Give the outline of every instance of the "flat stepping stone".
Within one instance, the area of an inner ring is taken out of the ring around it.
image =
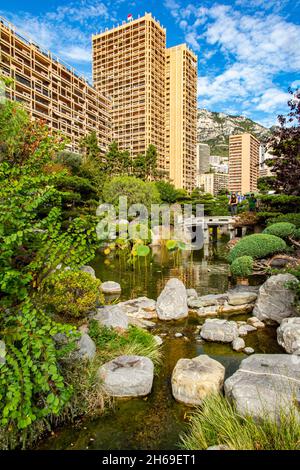
[[[180,359],[177,363],[173,371],[171,380],[172,384],[172,392],[175,399],[188,405],[200,405],[205,397],[206,398],[209,394],[219,393],[223,385],[225,372],[224,366],[215,360],[206,355],[201,355],[192,359]]]
[[[105,390],[109,395],[120,398],[146,396],[151,392],[154,375],[154,369],[153,362],[148,358],[143,356],[129,355],[123,355],[125,356],[120,356],[109,362],[101,366],[98,371],[98,376],[102,383]]]
[[[226,343],[230,343],[238,337],[238,328],[236,322],[219,319],[207,319],[203,325],[200,334],[202,338],[208,341],[212,341]]]

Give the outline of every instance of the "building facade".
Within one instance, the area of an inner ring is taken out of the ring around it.
[[[267,160],[274,159],[274,156],[266,149],[265,145],[261,144],[260,146],[259,161],[259,177],[266,177],[273,176],[273,173],[270,166],[267,165]]]
[[[210,169],[210,147],[208,144],[202,143],[197,143],[197,172],[201,174],[204,173],[208,172]]]
[[[150,143],[156,146],[158,154],[158,168],[163,171],[178,188],[194,189],[196,181],[196,160],[197,62],[196,57],[184,44],[166,50],[166,30],[147,12],[143,17],[122,24],[93,36],[93,79],[96,90],[110,97],[112,101],[112,135],[122,149],[129,150],[133,157],[139,154],[144,154]]]
[[[252,135],[248,133],[237,135],[231,135],[229,138],[229,190],[233,192],[239,192],[243,194],[250,192],[255,192],[257,189],[257,180],[259,176],[259,154],[260,142]]]
[[[221,190],[228,190],[228,174],[224,173],[207,173],[203,174],[199,174],[198,178],[198,182],[197,186],[201,188],[205,193],[209,193],[215,196],[218,195]]]
[[[93,81],[96,89],[110,98],[112,102],[112,137],[119,145],[121,149],[129,150],[132,156],[144,154],[150,143],[156,146],[158,154],[158,164],[160,169],[165,170],[165,63],[166,31],[149,13],[143,17],[123,24],[117,27],[93,36]]]
[[[91,86],[70,67],[65,64],[48,51],[45,51],[29,39],[19,34],[13,25],[7,22],[4,18],[0,18],[0,62],[1,72],[4,76],[13,78],[14,86],[6,88],[6,98],[22,103],[34,119],[40,119],[46,122],[52,130],[61,131],[70,141],[68,148],[78,152],[80,139],[94,130],[97,134],[100,148],[104,153],[111,139],[110,100]]]
[[[169,173],[170,178],[176,188],[183,188],[191,192],[195,187],[197,167],[196,157],[197,101],[197,59],[194,53],[184,43],[166,50],[166,119],[165,123],[166,127],[166,169]]]

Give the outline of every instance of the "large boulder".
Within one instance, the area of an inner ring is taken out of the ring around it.
[[[76,343],[76,350],[72,352],[71,357],[72,355],[72,359],[91,360],[95,357],[96,351],[96,346],[94,342],[91,338],[87,333],[83,333],[80,338]]]
[[[132,397],[145,396],[151,392],[154,374],[154,367],[152,362],[148,357],[134,355],[130,356],[124,356],[126,355],[117,357],[117,358],[101,366],[98,371],[98,376],[103,384],[104,388],[109,395],[116,397]]]
[[[101,284],[101,291],[105,294],[116,294],[121,293],[121,287],[119,283],[112,281],[106,281]]]
[[[156,308],[159,320],[176,320],[184,318],[188,316],[188,312],[187,297],[186,289],[183,283],[179,279],[173,278],[167,282],[165,287],[157,299]]]
[[[215,360],[205,355],[201,355],[192,359],[180,359],[177,363],[172,374],[172,392],[175,399],[188,405],[200,405],[205,397],[211,394],[220,392],[223,385],[225,370],[224,366]]]
[[[291,354],[300,355],[300,317],[296,318],[287,318],[283,320],[277,330],[277,340],[280,346],[281,346],[285,349],[287,353]]]
[[[242,361],[238,370],[230,377],[225,382],[225,396],[235,403],[238,413],[244,415],[250,415],[257,419],[265,417],[279,419],[282,412],[288,414],[293,408],[300,418],[299,410],[300,400],[300,362],[297,356],[282,354],[255,354]]]
[[[238,327],[236,322],[224,320],[225,319],[207,319],[203,325],[200,334],[202,338],[208,341],[213,341],[217,342],[230,343],[234,341],[238,336]]]
[[[297,314],[294,305],[295,293],[286,286],[286,283],[292,281],[298,282],[296,277],[288,273],[286,274],[279,274],[271,276],[260,288],[258,297],[252,314],[259,319],[268,323],[273,323],[275,322],[280,324],[284,318],[297,316]]]
[[[98,321],[101,325],[113,328],[117,328],[125,331],[128,327],[128,318],[122,307],[118,305],[111,305],[102,307],[97,309],[97,314],[93,316],[93,319]]]

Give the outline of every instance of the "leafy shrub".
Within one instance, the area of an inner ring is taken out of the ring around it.
[[[46,291],[43,297],[44,304],[50,309],[56,313],[67,316],[78,318],[85,316],[96,307],[98,302],[103,301],[102,295],[100,289],[101,281],[94,278],[89,274],[81,271],[78,272],[67,270],[49,279],[44,287]]]
[[[236,277],[247,277],[251,275],[253,271],[253,258],[250,256],[245,255],[237,258],[234,260],[230,267],[232,275]]]
[[[277,236],[281,238],[286,238],[293,235],[297,227],[293,224],[288,222],[280,222],[271,225],[266,228],[263,232],[263,233]]]
[[[255,259],[258,258],[258,259],[275,253],[284,251],[287,247],[285,241],[278,237],[274,235],[264,234],[252,234],[241,239],[232,249],[229,254],[228,260],[232,263],[236,258],[247,255]]]
[[[259,204],[260,210],[265,211],[273,211],[285,213],[289,213],[291,210],[295,212],[300,212],[300,196],[287,195],[283,194],[276,194],[272,195],[259,195]]]
[[[295,240],[300,240],[300,228],[297,228],[294,233],[293,236],[293,238],[297,239]]]
[[[275,223],[284,222],[292,223],[293,224],[298,228],[300,228],[300,213],[289,213],[285,214],[282,214],[278,216],[268,219],[268,225]]]

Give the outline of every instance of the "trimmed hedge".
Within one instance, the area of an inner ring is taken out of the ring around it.
[[[231,264],[235,259],[246,255],[250,256],[255,259],[264,257],[279,252],[285,251],[287,246],[284,240],[278,237],[273,235],[266,234],[260,233],[262,234],[253,234],[245,237],[240,240],[232,249],[229,254],[228,259]]]
[[[299,240],[300,240],[300,228],[297,228],[294,233],[293,236],[294,239]]]
[[[230,267],[232,275],[236,277],[247,277],[251,275],[253,271],[253,258],[250,256],[245,255],[237,258],[234,260]]]
[[[270,225],[265,229],[264,229],[263,233],[268,234],[274,235],[281,238],[286,238],[293,235],[295,233],[296,227],[294,224],[287,222],[281,222]]]
[[[286,213],[288,214],[284,214],[270,218],[267,222],[268,226],[273,223],[286,222],[294,224],[297,228],[300,228],[300,213]]]

